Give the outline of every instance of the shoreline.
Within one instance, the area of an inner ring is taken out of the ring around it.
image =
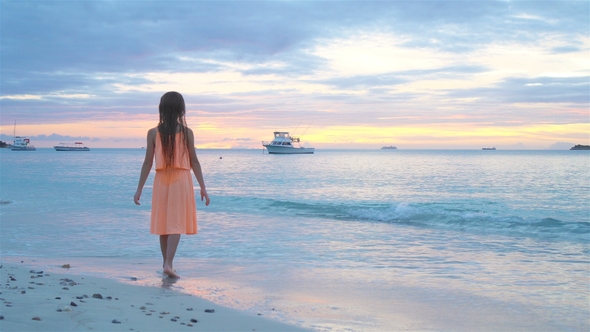
[[[303,328],[274,321],[260,315],[254,315],[225,307],[199,297],[167,288],[165,283],[162,288],[129,284],[110,279],[78,274],[68,269],[54,266],[48,270],[40,269],[42,259],[24,261],[20,263],[8,262],[4,258],[0,264],[0,276],[2,280],[0,287],[0,331],[70,331],[93,330],[128,331],[285,331],[308,331]]]

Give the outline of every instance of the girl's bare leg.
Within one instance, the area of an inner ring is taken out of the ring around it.
[[[162,253],[164,260],[164,273],[173,278],[179,278],[179,275],[177,275],[173,268],[173,261],[180,239],[180,234],[172,234],[168,235],[164,235],[167,237],[162,241],[162,235],[161,238],[161,245]],[[163,241],[165,244],[165,249],[163,243]]]
[[[163,259],[163,263],[162,267],[164,268],[166,258],[167,246],[168,235],[160,235],[160,243],[161,251]]]

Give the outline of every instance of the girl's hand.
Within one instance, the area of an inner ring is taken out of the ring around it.
[[[134,202],[136,205],[140,205],[140,202],[139,202],[141,194],[141,190],[139,190],[135,193],[134,198]]]
[[[201,201],[203,201],[203,199],[205,199],[205,203],[207,207],[210,203],[210,199],[206,190],[207,189],[201,188],[200,193],[201,197]]]

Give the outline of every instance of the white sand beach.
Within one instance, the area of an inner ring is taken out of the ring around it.
[[[181,293],[164,288],[137,286],[101,278],[77,275],[64,268],[62,273],[47,272],[37,268],[31,262],[15,263],[2,261],[0,271],[1,282],[0,289],[0,331],[84,331],[88,330],[103,331],[304,331],[303,329],[266,319],[262,316],[245,313],[217,305],[211,302],[192,295]]]

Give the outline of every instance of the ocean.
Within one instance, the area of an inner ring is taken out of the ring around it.
[[[92,149],[88,152],[57,152],[52,149],[39,149],[34,152],[14,152],[0,148],[0,251],[3,261],[35,260],[55,267],[70,262],[74,271],[130,282],[129,276],[136,276],[140,285],[168,287],[204,297],[220,304],[320,331],[380,331],[401,330],[440,331],[586,331],[590,330],[590,153],[586,151],[368,150],[318,150],[312,155],[270,155],[260,150],[197,150],[212,203],[207,207],[197,198],[199,235],[182,237],[174,265],[182,277],[176,284],[167,284],[161,275],[158,236],[148,234],[153,170],[144,189],[140,207],[132,204],[145,149]]]

